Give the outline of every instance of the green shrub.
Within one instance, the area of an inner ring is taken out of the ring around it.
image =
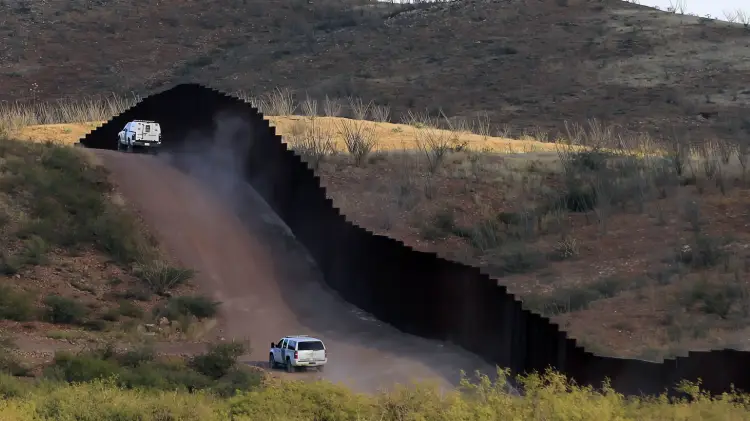
[[[183,366],[172,364],[167,364],[151,361],[143,362],[132,368],[125,370],[118,380],[122,387],[131,388],[147,388],[163,390],[184,390],[191,391],[211,388],[212,380],[206,376],[191,369]]]
[[[181,318],[179,316],[193,316],[200,319],[213,317],[217,314],[220,303],[212,300],[207,297],[199,295],[181,296],[170,298],[162,315],[172,320]]]
[[[124,300],[119,302],[119,307],[118,311],[120,315],[127,317],[136,318],[140,318],[143,314],[143,310],[133,303],[129,301]]]
[[[34,304],[34,295],[27,293],[19,292],[8,286],[0,285],[0,319],[19,321],[28,321],[34,319],[36,310]]]
[[[200,390],[211,390],[223,396],[231,396],[238,390],[249,390],[258,386],[262,377],[260,373],[236,368],[236,358],[244,352],[244,345],[235,342],[214,346],[204,354],[193,357],[187,365],[182,361],[158,361],[153,349],[147,346],[120,353],[110,346],[84,353],[74,354],[58,351],[52,364],[44,369],[44,377],[49,380],[72,382],[89,382],[99,379],[112,379],[119,387],[128,388],[193,391]]]
[[[76,355],[66,352],[57,352],[51,366],[46,367],[43,374],[47,378],[54,380],[60,380],[68,382],[82,382],[91,381],[97,379],[104,379],[119,375],[123,372],[116,361],[101,358],[95,355],[85,354]]]
[[[0,272],[5,275],[14,275],[18,273],[21,269],[23,265],[22,259],[17,256],[9,254],[4,251],[0,251]]]
[[[22,383],[19,379],[15,378],[13,374],[4,373],[0,367],[0,401],[5,399],[18,398],[27,396],[31,389],[26,383]]]
[[[678,252],[678,259],[683,263],[687,264],[696,269],[709,268],[718,265],[726,258],[726,254],[722,247],[728,242],[701,233],[697,233],[689,247],[682,249]]]
[[[13,376],[26,376],[29,372],[28,368],[23,365],[9,350],[4,349],[0,349],[0,374],[7,374]]]
[[[47,263],[47,252],[49,251],[49,247],[45,240],[37,235],[33,235],[25,241],[23,255],[25,264],[32,265],[42,265]]]
[[[92,331],[100,332],[105,331],[109,328],[109,324],[107,320],[101,319],[92,319],[90,320],[86,320],[80,323],[85,329]]]
[[[190,269],[175,267],[161,261],[156,261],[143,265],[137,265],[134,269],[134,274],[145,283],[150,290],[157,294],[164,294],[168,291],[189,281],[194,275],[194,271]]]
[[[610,277],[579,286],[575,286],[560,288],[548,294],[531,294],[522,299],[527,308],[546,316],[554,315],[586,309],[592,302],[607,298],[611,298],[626,290],[640,286],[642,281],[638,279],[630,281],[615,277]]]
[[[494,276],[503,276],[513,274],[525,273],[537,270],[545,267],[548,263],[547,256],[534,248],[521,243],[508,244],[495,255],[491,256],[490,262],[486,266],[489,273]]]
[[[154,361],[156,357],[155,351],[152,347],[146,346],[142,346],[124,353],[117,355],[118,362],[123,366],[128,367],[136,367],[145,363]]]
[[[212,344],[206,353],[194,356],[190,361],[189,366],[196,370],[196,371],[213,379],[218,379],[227,375],[230,371],[236,365],[237,359],[247,351],[244,344],[237,342],[229,342],[227,343]]]
[[[44,301],[44,303],[47,307],[46,318],[49,322],[57,324],[81,324],[88,313],[88,309],[86,307],[72,299],[56,295],[48,295]]]
[[[216,394],[223,397],[227,397],[235,395],[237,391],[246,391],[258,388],[262,383],[263,376],[261,372],[257,370],[244,369],[236,367],[229,370],[227,374],[220,378],[211,389]]]
[[[571,212],[587,212],[592,210],[596,207],[598,199],[596,189],[588,185],[575,184],[571,186],[565,195],[563,196],[562,201],[564,208]]]
[[[121,315],[116,309],[110,309],[101,315],[102,320],[111,322],[115,322],[119,320]]]
[[[149,301],[152,295],[146,290],[142,288],[130,288],[121,294],[119,294],[121,298],[127,300]]]
[[[726,319],[732,310],[734,304],[743,298],[742,287],[733,283],[720,282],[712,283],[704,279],[695,283],[690,290],[688,290],[683,298],[683,302],[686,306],[690,307],[698,304],[703,312],[707,314],[713,314]]]

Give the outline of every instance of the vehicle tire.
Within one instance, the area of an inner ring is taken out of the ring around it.
[[[270,353],[269,356],[269,366],[271,369],[275,369],[277,366],[276,362],[275,361],[273,353]]]
[[[291,359],[287,358],[285,367],[287,372],[289,373],[293,373],[295,371],[294,367],[291,363]]]
[[[317,367],[317,371],[319,372],[323,372],[324,370],[325,365],[321,365]]]

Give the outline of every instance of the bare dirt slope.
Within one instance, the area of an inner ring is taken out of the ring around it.
[[[242,200],[257,207],[239,217],[218,191],[160,161],[157,157],[101,151],[99,155],[124,196],[140,212],[162,243],[177,259],[199,271],[195,281],[222,303],[222,325],[215,335],[226,338],[250,338],[252,350],[246,361],[253,363],[267,362],[269,344],[287,334],[308,334],[322,337],[330,350],[331,362],[322,376],[333,381],[342,381],[360,390],[369,391],[414,379],[437,379],[447,385],[459,379],[461,369],[468,371],[489,368],[474,357],[447,345],[422,340],[400,333],[360,313],[322,287],[311,263],[291,237],[283,232],[276,218],[258,198],[250,194]],[[320,375],[312,372],[306,376]]]

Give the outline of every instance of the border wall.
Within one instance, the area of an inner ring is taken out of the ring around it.
[[[657,394],[673,388],[679,380],[702,380],[703,389],[715,394],[729,391],[731,385],[740,390],[750,391],[750,352],[727,350],[697,352],[658,363],[639,360],[598,356],[584,350],[548,319],[523,309],[519,300],[477,268],[440,258],[436,254],[417,251],[394,239],[374,234],[346,219],[327,197],[319,179],[296,154],[290,151],[258,110],[241,100],[201,85],[184,84],[146,98],[82,138],[83,147],[116,150],[117,133],[132,119],[156,120],[161,123],[164,149],[177,150],[190,131],[214,131],[214,116],[221,112],[239,116],[249,127],[245,174],[247,180],[285,222],[314,259],[324,276],[325,282],[343,298],[403,332],[428,338],[452,342],[498,366],[511,369],[515,373],[539,372],[551,367],[583,384],[597,387],[608,377],[614,390],[627,395]]]

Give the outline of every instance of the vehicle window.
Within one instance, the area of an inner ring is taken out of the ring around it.
[[[293,341],[289,341],[287,345],[287,349],[294,350],[295,348],[296,343]]]
[[[283,340],[284,342],[284,338],[281,339],[276,343],[278,347],[281,347],[282,345]]]
[[[145,132],[147,133],[151,132],[150,131],[151,126],[149,125],[145,125]]]
[[[310,351],[316,351],[323,350],[325,349],[323,343],[319,341],[307,341],[303,342],[299,342],[298,350],[303,351],[301,350]]]
[[[286,339],[282,339],[279,343],[278,347],[282,349],[286,347],[286,343],[287,341]]]

